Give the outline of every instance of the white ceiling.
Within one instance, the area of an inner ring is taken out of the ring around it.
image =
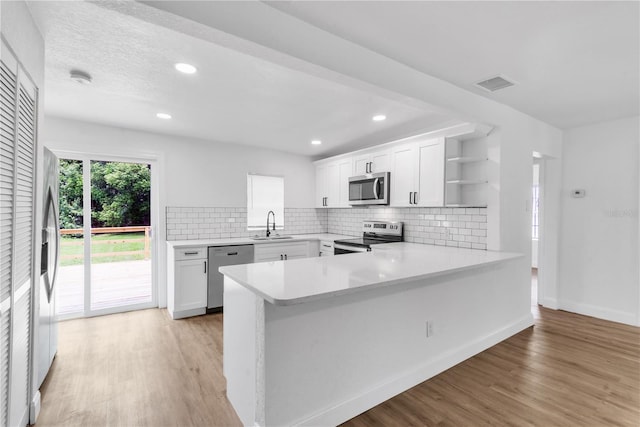
[[[448,1],[354,1],[334,2],[312,1],[267,2],[267,4],[322,29],[426,73],[502,103],[561,128],[566,128],[640,114],[640,2],[586,1],[557,2],[553,1],[472,1],[468,2]],[[493,93],[474,87],[473,83],[500,74],[518,82],[515,86]]]
[[[47,114],[124,127],[232,143],[238,143],[315,156],[338,152],[351,145],[366,145],[366,141],[379,141],[380,137],[405,136],[414,130],[421,130],[452,119],[427,110],[300,72],[196,38],[88,2],[37,1],[27,3],[45,39],[46,70],[45,91],[45,110]],[[70,69],[84,70],[93,76],[93,84],[80,85],[69,78]],[[172,69],[175,62],[189,62],[200,70],[194,75],[184,75]],[[169,112],[174,118],[166,122],[155,118],[157,112]],[[376,114],[387,114],[387,121],[374,123],[370,118]],[[310,146],[311,139],[322,139],[322,146]]]
[[[49,114],[112,125],[223,142],[246,144],[312,156],[324,156],[455,123],[456,118],[417,101],[322,72],[310,72],[289,57],[240,43],[228,30],[244,13],[258,25],[278,31],[267,14],[250,16],[251,3],[160,2],[150,7],[139,2],[29,1],[29,6],[44,36],[46,45],[45,112]],[[640,2],[502,2],[288,1],[258,3],[274,13],[282,12],[304,25],[311,25],[462,88],[510,106],[555,126],[566,128],[640,114]],[[217,31],[166,11],[172,8],[191,8],[197,5],[203,13],[226,14],[217,18],[225,30],[209,38],[200,31]],[[517,85],[491,94],[473,86],[475,82],[499,74],[515,81]],[[85,87],[69,80],[69,70],[76,68],[92,73],[94,83]],[[200,71],[191,77],[177,73],[172,66],[178,60],[195,64]],[[161,111],[174,115],[171,121],[161,121],[154,116]],[[371,115],[385,113],[389,120],[373,124]],[[320,148],[309,144],[310,139],[324,140]]]

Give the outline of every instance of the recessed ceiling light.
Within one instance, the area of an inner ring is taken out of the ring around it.
[[[373,122],[374,121],[383,121],[387,118],[386,117],[385,115],[376,115],[372,117]]]
[[[176,63],[175,65],[175,69],[183,73],[188,74],[193,74],[197,72],[197,68],[192,65],[185,63]]]
[[[158,113],[156,114],[157,118],[167,120],[171,119],[173,117],[169,114],[165,113]]]
[[[313,145],[321,145],[322,143],[322,141],[320,140],[312,140],[311,143]]]
[[[75,81],[81,84],[89,84],[92,82],[92,78],[90,74],[86,72],[78,70],[71,70],[70,73],[70,78]]]

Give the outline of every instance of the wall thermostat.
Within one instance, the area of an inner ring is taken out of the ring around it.
[[[574,198],[584,198],[586,193],[584,189],[573,189],[575,190],[571,190],[571,196]]]

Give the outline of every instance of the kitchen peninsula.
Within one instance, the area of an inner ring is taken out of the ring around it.
[[[227,380],[227,395],[244,425],[336,425],[439,373],[532,325],[529,289],[513,285],[522,282],[513,279],[526,269],[524,257],[518,254],[444,247],[407,243],[375,245],[373,252],[222,267],[219,271],[224,274],[224,374]]]

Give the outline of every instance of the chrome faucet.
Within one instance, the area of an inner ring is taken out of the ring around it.
[[[266,238],[267,237],[269,237],[271,233],[269,229],[269,218],[272,213],[273,215],[273,226],[272,230],[275,231],[276,229],[276,223],[275,214],[273,211],[269,211],[267,215]]]

